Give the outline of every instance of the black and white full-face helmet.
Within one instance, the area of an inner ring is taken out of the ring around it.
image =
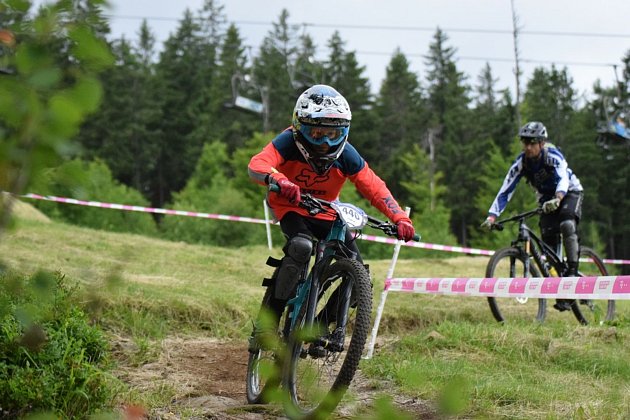
[[[546,127],[540,122],[535,121],[524,124],[519,131],[519,137],[523,142],[528,143],[535,143],[547,140],[548,136]]]
[[[347,101],[338,91],[328,85],[314,85],[302,93],[297,100],[293,114],[292,122],[294,139],[298,148],[305,159],[317,174],[322,175],[328,171],[341,154],[347,142],[351,118],[351,112]]]

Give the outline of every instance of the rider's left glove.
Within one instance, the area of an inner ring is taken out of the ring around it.
[[[397,225],[397,238],[405,241],[405,242],[409,241],[413,239],[415,234],[415,230],[410,220],[403,219],[399,221],[396,225]]]

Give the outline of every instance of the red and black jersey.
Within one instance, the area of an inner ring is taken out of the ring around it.
[[[367,163],[352,145],[347,143],[341,155],[326,174],[320,175],[313,171],[301,154],[294,142],[292,130],[288,128],[274,139],[250,160],[248,168],[250,176],[255,182],[264,185],[268,184],[270,175],[277,178],[283,175],[300,187],[302,192],[311,194],[315,197],[330,201],[337,200],[342,187],[347,178],[354,183],[358,191],[375,207],[396,224],[401,220],[409,221],[408,217],[391,194],[384,181],[371,170]],[[311,218],[304,209],[292,204],[278,194],[273,193],[267,195],[267,201],[277,220],[281,220],[287,212],[292,211]],[[317,214],[315,218],[329,220],[332,216],[325,214]]]

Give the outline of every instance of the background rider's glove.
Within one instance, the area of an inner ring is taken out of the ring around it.
[[[543,212],[546,213],[550,213],[555,211],[559,208],[560,204],[560,199],[556,197],[543,203],[542,208]]]
[[[488,216],[484,222],[480,225],[480,227],[487,230],[491,230],[495,220],[495,217],[493,216]]]
[[[281,188],[279,194],[294,204],[298,204],[301,200],[301,196],[300,187],[295,184],[287,179],[285,178],[277,181],[277,185]]]
[[[415,230],[410,220],[404,220],[404,219],[397,222],[397,238],[405,241],[406,242],[412,240],[415,234]]]

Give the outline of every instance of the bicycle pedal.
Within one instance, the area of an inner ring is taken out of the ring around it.
[[[308,355],[311,349],[307,350],[303,348],[300,351],[300,356],[299,356],[301,359],[305,359]]]
[[[308,351],[308,355],[309,355],[314,358],[321,358],[325,357],[328,353],[328,351],[323,347],[324,346],[311,344],[309,347]]]
[[[559,299],[553,306],[553,308],[561,312],[571,310],[571,302],[567,300],[561,300]]]

